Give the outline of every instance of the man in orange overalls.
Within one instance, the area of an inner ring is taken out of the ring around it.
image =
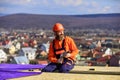
[[[61,23],[57,23],[53,26],[53,30],[55,37],[55,38],[50,44],[49,52],[48,57],[48,58],[50,62],[42,71],[45,72],[52,72],[58,70],[59,72],[66,73],[70,71],[72,68],[73,70],[73,68],[75,64],[74,65],[76,54],[77,56],[78,50],[75,44],[73,39],[69,37],[64,35],[64,28],[62,24]]]

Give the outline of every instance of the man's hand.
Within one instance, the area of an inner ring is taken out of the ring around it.
[[[61,64],[63,63],[63,58],[60,58],[60,60],[59,58],[57,62]]]
[[[71,56],[70,52],[69,54],[68,52],[65,56],[65,58],[67,58]]]
[[[57,62],[61,64],[63,63],[64,58],[68,58],[72,55],[71,54],[66,52],[62,54],[61,55]]]

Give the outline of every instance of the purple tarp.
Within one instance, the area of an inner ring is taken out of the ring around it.
[[[34,75],[41,74],[41,72],[25,72],[13,71],[0,71],[0,80],[4,80],[14,78],[22,77],[26,76],[30,76]]]
[[[25,64],[24,65],[20,64],[0,64],[0,70],[16,70],[14,71],[19,70],[23,70],[36,69],[41,69],[45,67],[47,65],[43,65],[37,64],[38,65]]]
[[[19,64],[0,64],[0,80],[4,80],[8,79],[21,77],[34,75],[39,74],[41,74],[41,72],[22,72],[19,70],[24,70],[37,69],[41,69],[45,67],[47,65],[35,65],[27,64],[23,65]]]

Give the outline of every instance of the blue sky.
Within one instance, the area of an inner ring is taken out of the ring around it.
[[[52,15],[56,14],[58,15],[60,14],[67,15],[71,15],[78,14],[76,15],[85,14],[98,14],[105,13],[103,14],[108,13],[120,13],[120,0],[0,0],[0,13],[10,14],[19,13],[24,13],[41,14],[54,14]]]

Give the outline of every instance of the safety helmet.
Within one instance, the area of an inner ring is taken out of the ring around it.
[[[56,31],[63,31],[64,29],[63,25],[60,23],[56,23],[53,27],[53,31],[55,32]]]

